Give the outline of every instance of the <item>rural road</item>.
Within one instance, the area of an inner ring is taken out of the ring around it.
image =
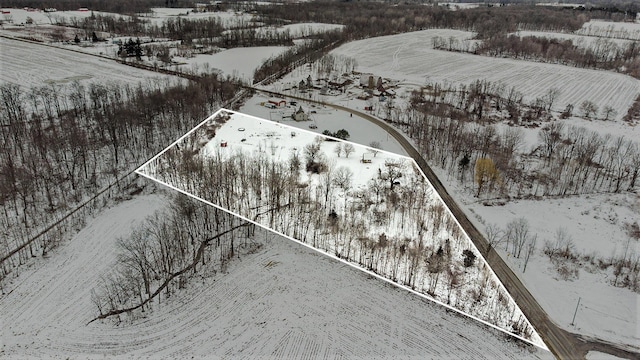
[[[413,158],[454,215],[475,245],[481,252],[489,264],[541,337],[547,346],[556,357],[562,359],[584,359],[588,351],[599,351],[623,358],[638,359],[640,355],[622,348],[615,344],[591,338],[587,339],[577,334],[571,333],[562,329],[555,324],[520,280],[494,249],[489,247],[488,242],[480,231],[473,224],[448,192],[431,168],[411,142],[399,131],[382,120],[365,113],[343,106],[255,88],[250,88],[256,91],[263,92],[273,96],[293,99],[320,104],[351,113],[369,121],[384,129],[399,142],[409,156]]]

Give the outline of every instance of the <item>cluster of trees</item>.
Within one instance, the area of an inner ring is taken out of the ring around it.
[[[463,9],[451,11],[444,7],[428,6],[421,4],[406,4],[371,2],[302,2],[284,6],[274,5],[256,6],[261,21],[268,23],[281,23],[283,18],[296,22],[317,22],[345,24],[344,37],[349,40],[433,28],[450,28],[477,32],[480,38],[484,39],[514,31],[522,27],[533,30],[573,31],[579,29],[591,17],[620,19],[625,15],[596,11],[587,13],[577,10],[531,6],[517,6]]]
[[[561,40],[544,37],[530,36],[523,37],[516,35],[501,35],[484,40],[472,49],[466,50],[471,53],[500,57],[511,57],[519,59],[543,61],[586,68],[591,68],[620,71],[640,79],[640,49],[635,42],[630,42],[625,46],[616,44],[614,41],[602,38],[597,39],[589,47],[579,47],[570,40]],[[440,49],[447,49],[445,46]]]
[[[259,223],[344,259],[348,260],[397,282],[451,304],[461,310],[480,317],[506,329],[522,329],[520,335],[529,336],[529,329],[523,329],[523,318],[516,314],[503,289],[491,277],[485,263],[477,264],[469,240],[420,173],[401,159],[379,160],[379,171],[361,189],[353,186],[353,169],[337,165],[338,159],[333,159],[322,150],[333,146],[320,137],[300,150],[293,150],[288,160],[278,160],[269,155],[268,148],[250,153],[221,151],[207,156],[200,155],[200,149],[215,130],[216,121],[212,120],[182,143],[166,152],[143,170],[151,176],[229,209]],[[301,176],[306,169],[308,176]]]
[[[332,132],[328,130],[325,130],[321,133],[324,135],[334,137],[343,140],[347,140],[350,136],[349,132],[345,129],[341,129],[335,132]]]
[[[237,29],[225,31],[222,35],[219,41],[219,45],[226,48],[237,47],[270,46],[274,46],[278,45],[285,46],[293,46],[293,38],[289,30],[284,31],[270,30],[262,30],[254,28],[248,28],[246,29]]]
[[[471,122],[480,117],[479,108],[486,98],[471,95],[476,86],[472,86],[465,96],[451,92],[438,96],[435,90],[429,95],[414,94],[415,99],[409,107],[396,109],[391,113],[391,120],[399,125],[416,143],[427,160],[435,162],[466,183],[475,176],[466,176],[476,169],[475,164],[479,161],[490,176],[476,176],[477,196],[493,194],[508,197],[513,196],[517,197],[582,194],[601,192],[619,192],[637,189],[640,170],[640,148],[637,142],[623,136],[615,137],[594,132],[578,126],[566,126],[560,121],[547,122],[539,131],[538,143],[531,148],[524,148],[524,132],[516,127],[507,127],[500,131],[493,125],[478,124]],[[539,104],[538,109],[550,108],[553,91],[545,105]],[[497,175],[487,168],[488,163],[494,167]],[[485,186],[493,180],[496,187]],[[454,102],[460,99],[467,99],[461,103]],[[474,102],[479,97],[480,103]]]
[[[341,44],[342,40],[342,35],[340,31],[329,31],[318,35],[314,39],[310,39],[299,45],[291,48],[275,57],[270,58],[254,71],[253,77],[254,82],[269,81],[273,81],[288,73],[296,67],[306,63],[314,62],[322,57],[327,52]]]
[[[114,317],[119,323],[124,315],[133,316],[144,311],[153,305],[154,301],[160,302],[162,297],[167,298],[174,292],[186,285],[193,276],[215,273],[219,270],[224,271],[229,261],[242,252],[253,251],[261,245],[253,240],[255,226],[232,215],[194,200],[182,194],[175,196],[169,211],[160,211],[149,217],[127,237],[118,239],[118,260],[113,269],[92,291],[92,300],[100,314],[94,320]]]
[[[219,46],[227,48],[238,47],[284,45],[292,45],[292,37],[289,31],[258,31],[255,23],[240,21],[231,29],[226,29],[225,24],[216,17],[190,19],[183,17],[169,18],[162,22],[153,22],[142,17],[134,16],[127,17],[102,14],[93,14],[89,17],[81,18],[73,17],[69,19],[55,16],[57,25],[74,27],[83,31],[86,38],[93,33],[98,32],[128,36],[180,40],[184,46],[196,42],[201,45]]]
[[[640,233],[638,223],[625,223],[625,227],[628,238],[621,251],[612,253],[610,257],[597,256],[593,254],[582,254],[576,250],[572,237],[563,226],[556,229],[553,239],[545,241],[543,252],[554,265],[560,277],[565,280],[579,278],[579,270],[586,267],[603,271],[610,270],[606,272],[610,284],[617,287],[627,288],[635,292],[640,292],[640,254],[634,250],[634,243],[640,239]]]
[[[23,263],[27,258],[47,249],[48,237],[41,237],[32,244],[28,240],[45,226],[70,211],[80,202],[131,171],[194,126],[223,103],[236,95],[237,88],[234,81],[210,75],[196,82],[161,80],[149,81],[144,84],[100,83],[83,84],[76,82],[66,86],[51,85],[26,89],[14,84],[0,84],[0,125],[3,148],[0,154],[0,203],[2,210],[0,225],[5,231],[0,235],[0,253],[3,257],[28,242],[30,246],[14,256],[3,261],[3,276],[15,265]]]
[[[412,92],[410,99],[411,106],[423,112],[453,119],[488,124],[504,119],[500,114],[504,111],[508,112],[507,119],[516,124],[537,122],[541,120],[550,118],[550,112],[560,93],[557,88],[551,88],[542,96],[532,100],[530,104],[525,103],[523,94],[514,87],[508,88],[503,83],[493,83],[486,80],[477,80],[469,84],[461,84],[457,85],[444,83],[435,83],[429,84],[424,88]],[[393,112],[396,118],[405,110],[396,107]],[[570,111],[567,116],[571,115]]]
[[[128,57],[135,56],[139,61],[143,53],[140,40],[139,38],[134,41],[130,38],[129,40],[119,45],[118,55],[124,57]]]

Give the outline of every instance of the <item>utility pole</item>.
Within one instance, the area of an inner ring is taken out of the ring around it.
[[[581,297],[579,297],[576,307],[573,317],[572,322],[570,325],[574,326],[575,319],[578,309],[580,303]]]

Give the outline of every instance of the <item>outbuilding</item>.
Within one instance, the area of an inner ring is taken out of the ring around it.
[[[286,100],[282,99],[273,98],[268,100],[268,103],[270,103],[278,107],[282,107],[286,106]]]

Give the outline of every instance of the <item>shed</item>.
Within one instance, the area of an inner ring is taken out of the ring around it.
[[[363,153],[361,162],[364,163],[371,163],[372,161],[372,157],[373,157],[372,153],[368,152],[364,152],[366,153]]]

